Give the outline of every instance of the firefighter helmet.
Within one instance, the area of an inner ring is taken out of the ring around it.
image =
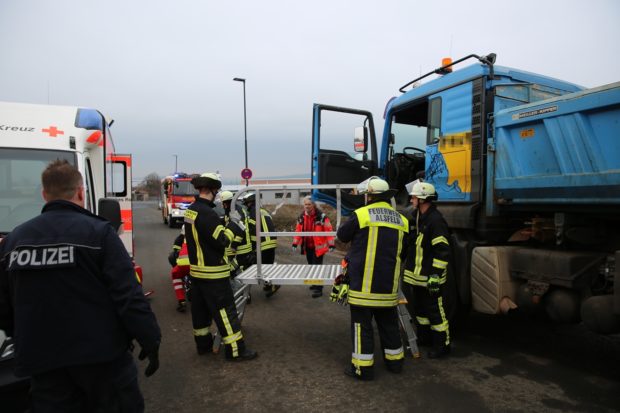
[[[243,198],[243,203],[246,204],[255,202],[256,198],[256,194],[253,192],[248,192]]]
[[[368,194],[380,194],[386,192],[390,190],[388,183],[384,180],[376,176],[373,176],[357,185],[357,193],[361,195]]]
[[[191,182],[193,186],[197,189],[202,188],[206,188],[219,190],[222,186],[222,183],[218,174],[209,172],[207,172],[202,174],[198,177],[194,177]]]
[[[232,200],[233,196],[233,193],[230,191],[225,190],[227,191],[222,191],[220,194],[220,198],[222,202],[224,202]]]
[[[437,200],[437,194],[435,188],[432,184],[425,182],[418,181],[414,183],[409,195],[414,196],[419,199],[430,200]]]

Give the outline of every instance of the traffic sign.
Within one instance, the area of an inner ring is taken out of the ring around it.
[[[252,175],[252,173],[251,169],[247,168],[243,168],[245,169],[242,169],[241,174],[242,179],[248,180],[251,179]]]

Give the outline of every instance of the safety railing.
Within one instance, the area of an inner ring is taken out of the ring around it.
[[[254,192],[256,201],[254,211],[255,215],[256,229],[255,233],[256,239],[256,277],[259,281],[263,279],[261,251],[261,240],[262,236],[286,236],[291,237],[298,236],[302,237],[317,236],[336,236],[336,231],[318,231],[306,232],[284,231],[263,231],[262,228],[260,195],[262,191],[276,191],[283,192],[283,199],[286,199],[287,191],[308,191],[316,189],[327,189],[336,191],[336,224],[333,228],[337,229],[340,225],[342,220],[342,190],[352,190],[358,186],[354,184],[323,184],[317,185],[303,184],[286,185],[265,185],[247,186],[237,191],[234,195],[231,204],[231,211],[236,211],[237,201],[245,196],[248,192]]]

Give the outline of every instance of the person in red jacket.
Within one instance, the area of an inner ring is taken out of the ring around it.
[[[295,236],[292,247],[295,252],[300,245],[300,251],[302,255],[305,254],[308,264],[313,265],[321,265],[326,252],[334,250],[334,236]],[[333,229],[330,221],[326,214],[320,210],[310,196],[306,196],[303,201],[304,209],[297,220],[296,232],[331,232]],[[315,298],[322,296],[323,286],[318,285],[309,287],[312,291],[312,297]]]

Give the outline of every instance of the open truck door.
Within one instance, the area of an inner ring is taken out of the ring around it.
[[[312,156],[312,184],[358,184],[373,175],[381,174],[378,170],[376,138],[372,114],[368,111],[318,104],[314,104],[313,111]],[[353,210],[363,205],[363,198],[347,193],[342,193],[342,205],[345,212]],[[336,206],[336,191],[315,189],[312,194],[315,200],[324,202]]]

